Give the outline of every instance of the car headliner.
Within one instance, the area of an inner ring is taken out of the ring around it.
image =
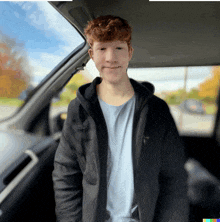
[[[129,21],[133,29],[132,42],[134,49],[134,54],[129,66],[130,68],[143,67],[197,66],[212,65],[219,65],[220,51],[220,2],[149,2],[145,0],[114,0],[116,1],[108,0],[75,0],[68,2],[49,2],[60,12],[82,33],[87,21],[98,16],[110,14],[120,16]]]

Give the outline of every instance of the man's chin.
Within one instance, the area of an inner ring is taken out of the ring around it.
[[[109,75],[104,77],[102,76],[101,75],[102,80],[103,80],[108,83],[111,84],[117,85],[121,83],[123,80],[122,76],[118,75],[111,75],[113,76]]]

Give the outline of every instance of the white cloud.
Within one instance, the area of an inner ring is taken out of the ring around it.
[[[27,10],[27,11],[31,9],[33,7],[34,3],[35,2],[20,2],[20,4],[19,3],[18,1],[17,4],[18,4],[21,5],[23,10]]]
[[[15,11],[14,14],[19,20],[20,16],[19,13]]]
[[[47,67],[42,65],[39,60],[33,59],[30,58],[30,63],[33,68],[33,76],[39,76],[44,77],[52,70]]]
[[[74,28],[47,2],[13,2],[14,4],[18,4],[22,9],[26,11],[25,19],[28,23],[36,28],[36,29],[44,31],[44,34],[50,38],[57,38],[55,39],[61,43],[56,45],[53,53],[49,53],[45,52],[41,53],[42,50],[36,50],[29,53],[29,57],[30,63],[33,68],[33,75],[35,83],[42,79],[44,77],[59,63],[72,51],[80,44],[84,41],[82,39],[79,35]],[[47,49],[43,50],[46,51]]]
[[[53,68],[59,64],[66,56],[67,55],[63,53],[61,48],[57,50],[59,51],[58,52],[50,53],[38,51],[34,51],[29,53],[29,60],[30,64],[33,68],[32,67],[33,73],[32,71],[32,76],[37,76],[37,80],[39,76],[40,78],[44,77],[49,73],[51,72]]]
[[[41,24],[45,24],[44,29],[47,30],[53,31],[57,36],[58,37],[66,43],[66,47],[63,47],[64,50],[69,53],[77,46],[84,41],[82,39],[81,37],[75,29],[75,28],[70,25],[63,16],[60,15],[49,3],[43,2],[38,2],[36,3],[39,9],[39,11],[37,15],[34,15],[38,17],[37,18],[33,18],[33,25]],[[38,14],[41,12],[41,16]]]
[[[63,57],[63,56],[56,55],[47,53],[42,53],[41,56],[40,60],[43,62],[41,63],[47,65],[48,68],[48,65],[51,65],[51,68],[54,68],[58,63],[62,61]]]
[[[64,59],[64,56],[47,53],[31,53],[29,59],[30,64],[32,67],[32,84],[35,86],[39,84],[39,82],[43,80],[52,70],[57,65]]]
[[[33,68],[33,76],[38,76],[45,77],[58,63],[62,61],[63,57],[63,56],[56,55],[47,53],[40,53],[39,55],[35,54],[32,54],[32,57],[30,57],[30,64]]]
[[[64,42],[64,47],[62,47],[62,50],[64,50],[65,54],[69,54],[72,51],[80,44],[84,41],[80,35],[70,23],[61,15],[47,2],[43,1],[38,1],[40,2],[12,2],[19,5],[23,8],[22,9],[27,11],[26,16],[26,21],[30,24],[36,28],[44,31],[46,36],[47,35],[51,36],[52,34],[56,36],[55,38],[60,41]],[[34,8],[36,5],[37,9]],[[30,10],[33,9],[35,10]]]

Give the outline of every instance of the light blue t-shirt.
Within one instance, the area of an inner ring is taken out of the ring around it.
[[[135,96],[134,96],[125,103],[119,106],[114,106],[106,103],[99,98],[100,105],[102,109],[107,126],[108,132],[108,138],[109,144],[107,170],[107,181],[108,185],[107,190],[107,209],[110,214],[110,218],[108,222],[131,222],[131,214],[134,192],[133,164],[132,161],[132,136],[133,120],[135,105]]]

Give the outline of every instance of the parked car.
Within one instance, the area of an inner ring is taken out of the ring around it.
[[[33,74],[41,78],[27,94],[23,93],[22,99],[26,99],[19,108],[8,107],[3,104],[1,112],[7,115],[0,120],[0,222],[55,222],[55,206],[52,179],[51,175],[53,168],[54,155],[60,139],[62,127],[65,117],[66,111],[60,111],[52,116],[53,106],[53,99],[58,97],[72,77],[85,68],[89,61],[88,46],[83,34],[83,30],[88,21],[98,16],[107,14],[118,15],[128,20],[133,28],[133,40],[134,54],[130,64],[130,68],[196,67],[205,66],[219,66],[220,42],[219,36],[220,32],[220,2],[151,2],[143,0],[129,1],[120,0],[116,1],[104,0],[85,0],[83,1],[63,1],[34,3],[28,2],[6,3],[18,5],[7,5],[1,1],[2,18],[7,17],[8,28],[13,22],[13,29],[11,33],[19,32],[20,19],[24,18],[27,24],[34,25],[36,29],[22,29],[22,34],[19,38],[31,38],[25,43],[29,45],[29,53],[32,57],[30,69],[34,64],[36,68]],[[188,194],[191,208],[189,217],[191,222],[200,222],[204,218],[220,218],[219,206],[220,198],[219,188],[220,172],[219,167],[220,157],[219,153],[220,143],[220,113],[218,108],[215,118],[211,135],[201,135],[196,132],[189,135],[180,134],[185,146],[187,159],[186,168],[189,175],[189,190]],[[0,92],[9,93],[14,88],[3,88],[12,84],[8,73],[1,81],[6,81],[6,85],[0,84]],[[44,54],[39,54],[40,46],[35,44],[45,45],[39,39],[43,32],[46,36],[47,42]],[[5,38],[0,53],[6,53],[12,41]],[[57,43],[57,39],[53,38],[54,46],[50,45],[54,32],[61,38],[62,42]],[[16,74],[16,78],[22,73],[12,70],[10,75]],[[55,54],[61,47],[63,51],[59,55]],[[64,21],[69,24],[68,28],[64,28]],[[70,45],[63,41],[68,38]],[[5,71],[9,70],[1,66],[1,70]],[[26,86],[21,81],[19,86]],[[170,74],[169,79],[175,79]],[[45,68],[47,64],[51,69]],[[147,71],[146,81],[149,77]],[[43,15],[48,16],[43,20]],[[41,61],[36,59],[41,56]],[[2,29],[2,33],[8,29]],[[15,7],[19,5],[19,10]],[[58,14],[63,16],[58,18]]]
[[[184,101],[179,105],[181,106],[179,106],[182,111],[185,112],[194,114],[203,115],[206,113],[205,108],[205,107],[202,102],[198,101],[200,100],[192,99],[188,99]]]

